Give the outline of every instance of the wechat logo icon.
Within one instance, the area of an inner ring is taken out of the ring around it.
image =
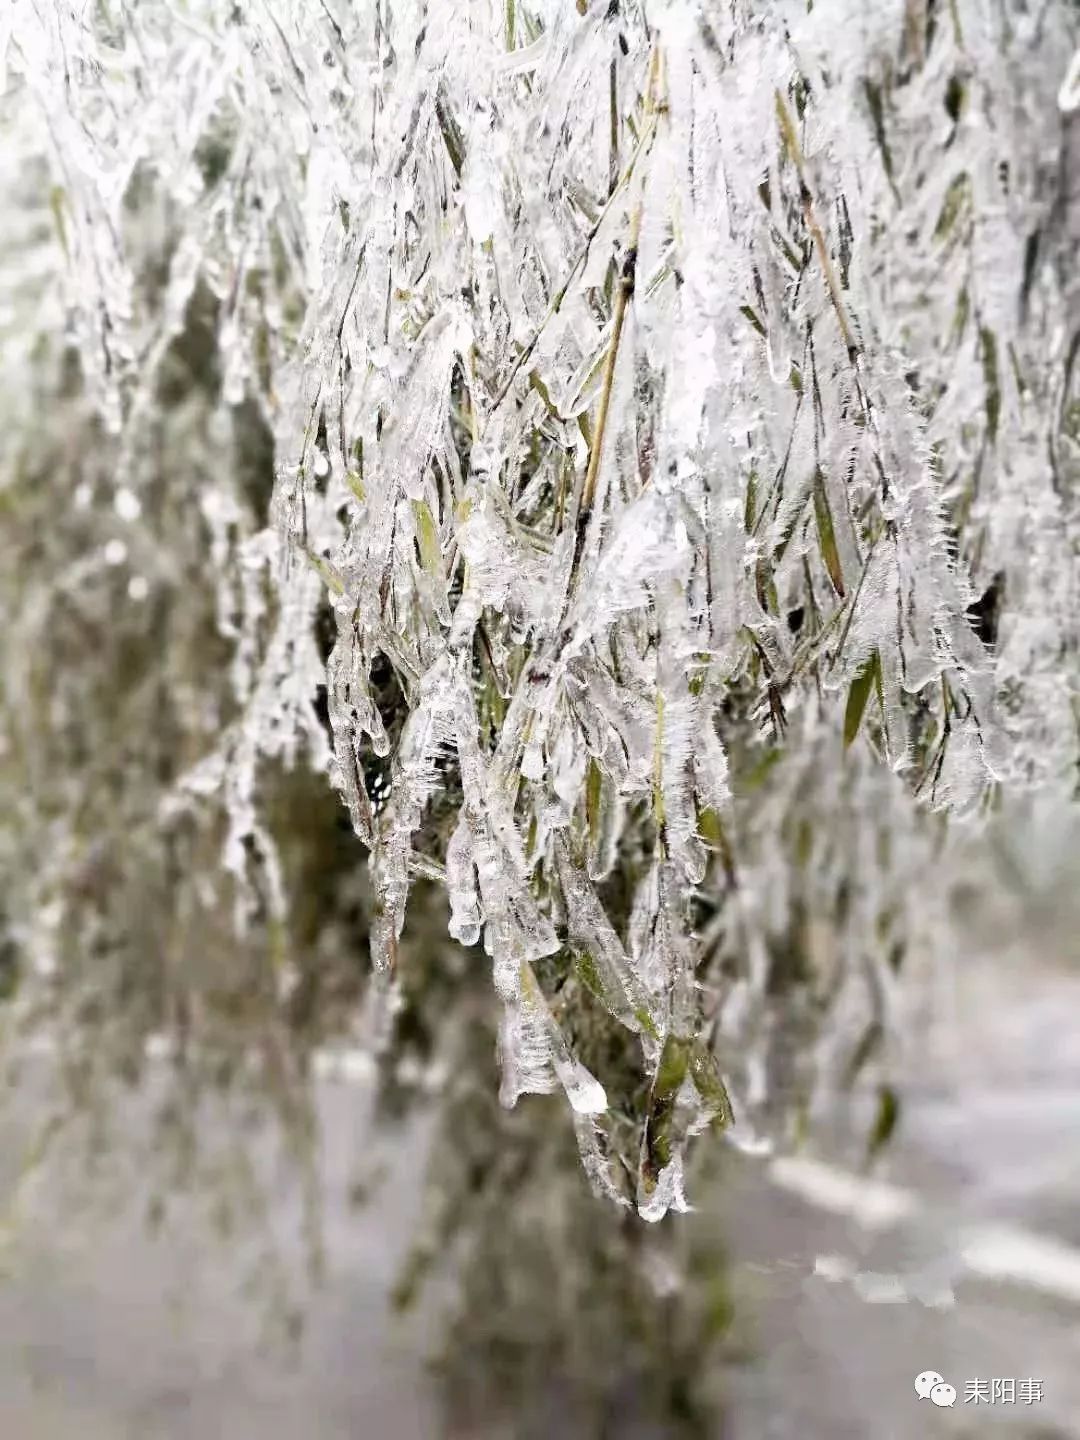
[[[916,1393],[920,1400],[928,1399],[939,1408],[954,1406],[957,1392],[954,1387],[946,1382],[943,1376],[933,1371],[924,1371],[917,1376],[914,1383]]]

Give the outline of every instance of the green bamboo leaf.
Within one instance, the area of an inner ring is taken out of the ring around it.
[[[586,778],[586,813],[590,842],[595,845],[600,832],[602,791],[603,778],[602,773],[594,757],[589,756]]]
[[[845,747],[850,746],[857,736],[875,678],[875,674],[878,664],[878,653],[876,650],[860,667],[853,680],[850,688],[845,712],[843,733]]]
[[[560,421],[564,418],[559,412],[552,399],[547,386],[541,377],[538,370],[534,369],[529,374],[530,385],[540,397],[545,407],[553,418]]]
[[[677,1093],[687,1072],[690,1056],[691,1042],[672,1034],[667,1037],[659,1062],[652,1090],[653,1096],[665,1100],[673,1100]]]
[[[863,88],[870,112],[876,142],[881,154],[883,168],[895,196],[896,192],[893,161],[886,131],[884,98],[882,88],[868,78],[863,80]]]
[[[871,1159],[885,1146],[895,1131],[900,1117],[900,1100],[895,1090],[890,1085],[883,1085],[879,1088],[877,1112],[868,1142],[868,1155]]]
[[[390,1304],[397,1313],[402,1314],[409,1312],[415,1305],[426,1278],[433,1268],[435,1256],[430,1250],[417,1245],[409,1253],[398,1274],[390,1294]]]
[[[860,1039],[845,1072],[845,1083],[848,1087],[852,1086],[868,1062],[880,1048],[885,1035],[879,1021],[873,1021],[866,1029]]]
[[[607,1004],[605,989],[595,958],[589,953],[583,951],[575,954],[573,963],[575,972],[580,980],[588,990],[604,1003]]]
[[[734,860],[724,825],[718,812],[713,807],[706,807],[700,811],[698,819],[698,832],[707,849],[718,855],[729,878],[734,876]]]
[[[711,1049],[702,1040],[696,1040],[691,1047],[689,1058],[689,1071],[702,1102],[710,1113],[711,1123],[722,1128],[732,1123],[733,1115],[730,1099],[721,1075],[717,1058]]]
[[[460,177],[464,162],[465,154],[464,140],[454,117],[448,108],[444,89],[440,84],[435,103],[436,115],[446,149],[456,174]]]
[[[332,593],[339,596],[344,594],[345,586],[342,578],[331,564],[311,550],[306,550],[306,555],[309,562],[318,573]]]
[[[873,661],[873,676],[878,703],[881,711],[883,724],[885,723],[885,702],[881,656],[879,651],[875,650]]]
[[[832,516],[825,487],[824,476],[819,466],[815,471],[813,493],[814,509],[823,560],[833,586],[840,598],[844,598],[846,594]]]
[[[801,524],[806,504],[809,498],[809,491],[803,495],[798,504],[793,510],[777,544],[772,557],[774,567],[779,565],[782,561],[793,537]],[[780,609],[777,604],[777,614]]]
[[[998,432],[1001,406],[1001,394],[996,336],[989,328],[983,327],[980,331],[980,344],[983,374],[986,392],[985,401],[988,435],[992,444],[995,440]]]
[[[776,613],[773,603],[776,593],[771,570],[765,555],[761,554],[758,558],[755,567],[755,589],[758,602],[762,609],[768,613]]]
[[[600,347],[584,379],[578,387],[568,408],[572,414],[584,403],[586,410],[592,397],[591,392],[600,382],[609,356],[609,346],[605,345]],[[552,413],[559,414],[554,409]]]
[[[948,239],[965,207],[966,202],[970,195],[971,183],[967,172],[961,172],[952,180],[946,194],[934,232],[934,239],[940,242]]]
[[[573,969],[580,982],[614,1015],[625,1014],[625,1008],[628,998],[621,989],[606,979],[601,967],[594,955],[586,951],[579,951],[574,954]],[[658,1041],[659,1033],[650,1013],[644,1006],[637,1006],[632,1012],[642,1032]]]
[[[758,476],[756,470],[751,470],[748,480],[745,503],[744,522],[744,527],[747,534],[752,534],[756,518],[757,488]]]
[[[424,500],[414,500],[412,504],[417,528],[417,538],[419,546],[422,566],[426,573],[441,581],[445,580],[440,542],[436,525],[430,509]]]
[[[970,313],[970,300],[968,286],[965,284],[959,293],[953,316],[949,337],[949,344],[953,347],[958,346],[963,337]]]
[[[64,208],[66,201],[66,194],[63,187],[55,185],[51,188],[49,197],[50,205],[62,249],[67,260],[71,259],[64,213]]]
[[[659,1032],[649,1012],[643,1007],[637,1007],[633,1013],[643,1033],[647,1034],[653,1039],[658,1041],[660,1037]]]
[[[654,1189],[664,1168],[670,1163],[673,1153],[675,1106],[677,1096],[689,1068],[691,1045],[689,1041],[669,1034],[663,1048],[650,1094],[645,1125],[643,1153],[641,1163],[643,1186],[647,1193]]]

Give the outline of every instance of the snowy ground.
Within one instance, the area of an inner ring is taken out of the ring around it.
[[[774,1167],[775,1184],[763,1190],[759,1176],[749,1175],[725,1197],[723,1223],[739,1261],[762,1363],[730,1377],[736,1436],[895,1440],[1003,1434],[1041,1440],[1080,1436],[1080,975],[1061,966],[1060,925],[1042,955],[1021,957],[1007,948],[989,961],[956,966],[947,1007],[914,1048],[904,1124],[889,1159],[887,1179],[874,1188],[848,1184],[835,1168],[795,1160]],[[970,1383],[995,1380],[1042,1380],[1041,1402],[964,1402]],[[914,1376],[936,1370],[959,1391],[954,1407],[936,1408],[914,1396]]]

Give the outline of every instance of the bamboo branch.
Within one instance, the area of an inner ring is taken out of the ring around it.
[[[623,262],[619,286],[616,294],[612,336],[605,367],[596,425],[585,478],[582,499],[582,515],[588,515],[592,507],[608,417],[619,348],[627,307],[634,291],[639,240],[643,217],[644,201],[642,196],[631,214],[627,251]],[[658,46],[653,49],[646,98],[646,142],[650,147],[656,130],[655,117],[664,109],[657,99],[661,62],[661,53]]]
[[[812,195],[807,182],[805,161],[791,115],[780,91],[776,89],[775,96],[777,114],[782,134],[799,176],[801,200],[805,222],[813,240],[825,277],[830,297],[848,353],[859,353],[840,296],[840,290],[822,230],[817,218]]]

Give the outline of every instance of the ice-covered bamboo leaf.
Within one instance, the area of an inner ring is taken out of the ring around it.
[[[653,1000],[633,967],[586,874],[575,866],[564,840],[556,840],[556,857],[567,910],[567,926],[571,942],[578,950],[580,971],[587,985],[628,1029],[656,1037],[659,1032],[653,1016]]]
[[[302,761],[329,775],[371,855],[376,963],[396,964],[409,892],[418,874],[446,880],[454,940],[489,953],[503,1017],[504,1095],[563,1088],[592,1182],[614,1199],[637,1168],[643,1214],[681,1205],[683,1147],[708,1114],[777,1119],[785,1086],[806,1100],[830,1046],[793,1041],[830,1009],[863,1026],[868,974],[879,1010],[892,1002],[885,948],[925,934],[898,880],[925,842],[925,810],[979,810],[998,788],[1075,780],[1076,491],[1080,370],[1069,159],[1076,36],[1064,6],[1045,6],[1034,26],[969,0],[932,25],[918,6],[696,5],[393,3],[360,20],[338,4],[41,7],[15,0],[5,64],[0,350],[11,385],[0,450],[13,508],[25,506],[26,416],[93,416],[87,506],[66,492],[43,552],[73,525],[83,550],[50,591],[74,617],[116,581],[132,603],[107,619],[125,634],[144,599],[207,585],[228,668],[227,699],[205,707],[185,689],[181,811],[218,804],[244,922],[285,903],[273,829],[261,814],[266,774]],[[600,1083],[577,1066],[575,1016],[554,1018],[538,986],[552,975],[585,1005],[602,1041],[643,1053],[653,1081],[600,1114]],[[707,1007],[725,1045],[723,1076],[700,1048]],[[65,708],[65,665],[52,665],[42,713]],[[160,477],[184,456],[193,519],[176,520],[184,488]],[[37,648],[57,632],[51,599],[29,627]],[[175,635],[166,627],[152,642],[172,682]],[[163,538],[171,526],[187,536],[176,562]],[[854,744],[874,701],[873,745]],[[805,917],[833,916],[834,942]]]

